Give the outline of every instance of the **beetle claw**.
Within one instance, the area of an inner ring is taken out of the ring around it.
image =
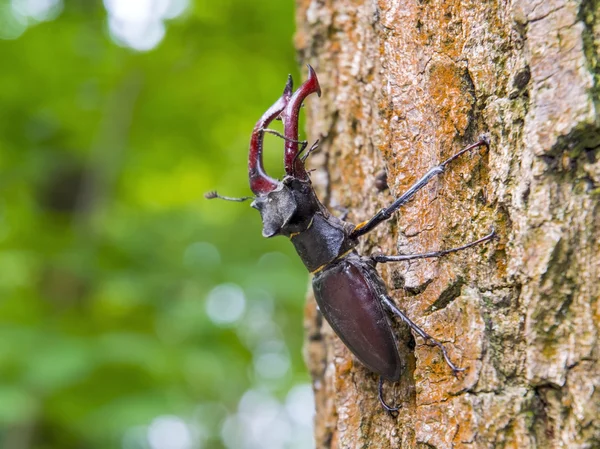
[[[466,368],[459,368],[453,363],[448,355],[446,348],[442,343],[427,334],[424,335],[428,335],[425,339],[430,341],[431,343],[439,348],[446,363],[452,371],[454,376],[458,378],[458,373],[462,372],[466,370]]]
[[[466,371],[466,368],[454,368],[453,370],[452,368],[453,374],[457,378],[459,373]]]
[[[380,376],[379,379],[378,394],[380,402],[384,408],[389,414],[393,416],[397,412],[399,411],[400,407],[393,407],[387,404],[384,399],[383,394],[383,380],[384,380],[382,376]]]
[[[479,135],[479,140],[482,141],[489,149],[489,147],[491,143],[490,135],[486,133]]]

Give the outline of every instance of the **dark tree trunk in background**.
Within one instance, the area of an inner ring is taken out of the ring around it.
[[[377,378],[358,363],[319,316],[312,298],[307,307],[307,361],[313,376],[317,402],[316,431],[317,448],[600,448],[600,369],[598,339],[600,315],[600,143],[599,90],[600,1],[555,1],[474,2],[451,0],[298,0],[296,42],[302,61],[315,66],[324,95],[306,100],[309,139],[322,138],[321,153],[312,157],[316,187],[329,206],[350,207],[349,220],[359,223],[390,202],[429,168],[488,132],[492,143],[489,150],[482,149],[456,161],[443,176],[432,182],[392,219],[363,240],[361,252],[412,253],[456,246],[483,236],[494,225],[501,240],[440,259],[379,266],[397,304],[424,329],[447,344],[452,358],[467,371],[455,379],[437,351],[398,325],[397,334],[416,347],[405,354],[409,366],[398,384],[385,384],[387,401],[403,406],[397,419],[384,414],[377,400]],[[381,169],[387,169],[390,190],[380,193],[373,185]]]

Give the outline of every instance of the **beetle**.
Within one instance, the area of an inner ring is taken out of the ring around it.
[[[455,375],[464,369],[458,367],[452,362],[444,345],[424,331],[396,306],[376,268],[376,264],[427,258],[434,258],[466,249],[495,238],[494,230],[484,237],[460,247],[418,254],[388,256],[384,255],[368,256],[359,255],[356,248],[360,238],[388,219],[432,179],[443,173],[449,164],[462,155],[477,148],[490,146],[487,138],[483,138],[432,168],[389,206],[381,210],[368,220],[356,225],[334,216],[317,198],[304,163],[309,153],[316,148],[317,142],[302,156],[308,142],[298,140],[298,121],[300,109],[305,98],[314,93],[320,96],[321,92],[316,73],[309,64],[307,79],[294,93],[290,76],[281,97],[263,114],[254,127],[250,143],[248,168],[250,189],[255,196],[239,198],[224,197],[215,192],[206,193],[205,197],[236,201],[253,200],[251,206],[260,212],[263,226],[262,235],[267,238],[282,235],[290,239],[303,263],[313,276],[312,285],[319,309],[339,337],[355,356],[369,369],[379,375],[379,400],[386,411],[393,412],[399,409],[387,404],[383,396],[383,380],[398,381],[404,368],[387,312],[394,314],[407,324],[416,334],[439,348],[446,363]],[[281,181],[268,177],[263,165],[263,142],[265,133],[275,134],[284,139],[284,165],[286,174]],[[267,127],[275,118],[283,121],[283,135]]]

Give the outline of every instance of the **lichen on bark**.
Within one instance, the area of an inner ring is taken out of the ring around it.
[[[396,1],[392,0],[298,0],[296,44],[302,61],[315,66],[323,89],[323,98],[307,100],[308,136],[321,139],[321,152],[313,158],[315,186],[328,205],[350,208],[350,221],[361,222],[397,196],[429,168],[485,133],[491,135],[491,147],[459,160],[389,221],[368,236],[360,246],[361,252],[410,253],[455,246],[481,236],[493,225],[501,237],[498,242],[441,259],[384,266],[380,270],[397,304],[424,329],[446,343],[453,358],[467,371],[455,379],[438,352],[398,324],[398,337],[408,342],[407,369],[399,383],[386,386],[386,395],[403,406],[397,418],[386,415],[377,401],[376,378],[358,363],[321,318],[311,298],[306,308],[307,362],[313,376],[317,401],[316,432],[317,448],[560,448],[600,448],[600,369],[598,339],[600,327],[600,135],[599,91],[600,5],[599,1],[527,0],[484,2],[445,0]],[[390,191],[380,192],[373,187],[379,170],[387,169]]]

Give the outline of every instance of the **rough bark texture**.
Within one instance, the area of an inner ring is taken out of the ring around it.
[[[348,220],[359,223],[390,202],[429,168],[488,132],[492,146],[457,160],[443,176],[432,182],[394,218],[363,239],[361,252],[413,253],[456,246],[484,235],[494,225],[501,240],[437,260],[388,265],[379,267],[397,304],[424,329],[447,344],[452,358],[467,370],[455,379],[437,351],[397,324],[397,335],[415,349],[405,354],[409,366],[399,383],[385,385],[387,401],[403,406],[397,418],[384,413],[377,400],[377,378],[358,363],[320,317],[312,300],[308,302],[306,358],[313,376],[317,402],[316,431],[317,448],[600,448],[600,205],[600,87],[599,83],[600,1],[526,0],[483,2],[451,0],[297,0],[297,44],[302,60],[316,67],[324,96],[307,100],[309,138],[321,138],[321,153],[313,157],[313,180],[328,205],[351,208]],[[376,173],[386,168],[390,190],[379,193],[374,186]]]

